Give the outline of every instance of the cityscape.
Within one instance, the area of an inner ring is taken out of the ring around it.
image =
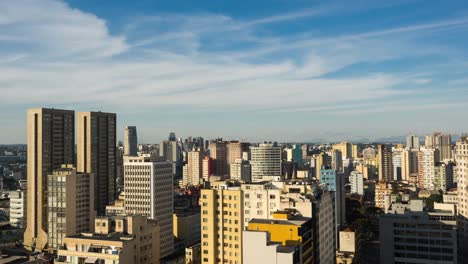
[[[0,0],[0,201],[0,263],[123,264],[468,264],[468,63],[468,5],[463,1],[306,1],[256,0],[246,3],[230,1],[170,1]]]

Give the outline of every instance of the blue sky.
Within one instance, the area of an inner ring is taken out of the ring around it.
[[[395,136],[412,132],[423,134],[438,130],[455,134],[468,131],[466,119],[468,102],[468,6],[466,1],[245,1],[174,1],[141,0],[137,1],[51,0],[0,1],[0,143],[23,143],[26,138],[26,109],[33,107],[50,107],[80,110],[117,112],[121,139],[124,125],[137,125],[141,142],[158,142],[173,131],[179,136],[222,137],[228,139],[295,141],[338,140]]]

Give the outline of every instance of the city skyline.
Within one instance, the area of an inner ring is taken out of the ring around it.
[[[468,130],[467,124],[462,122],[468,97],[466,34],[468,23],[466,2],[439,3],[435,1],[398,1],[390,4],[365,1],[352,3],[329,2],[322,4],[293,1],[256,2],[239,8],[231,0],[214,4],[207,1],[162,3],[142,1],[135,5],[102,3],[97,5],[89,1],[38,1],[19,0],[0,2],[0,104],[2,128],[0,143],[26,143],[26,109],[40,106],[81,111],[100,111],[117,113],[117,139],[122,140],[125,125],[136,125],[141,143],[159,143],[173,130],[178,137],[197,136],[254,141],[270,140],[296,142],[355,140],[407,135],[410,131],[422,136],[437,131],[458,135]]]

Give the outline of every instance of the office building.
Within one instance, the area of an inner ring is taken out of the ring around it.
[[[283,246],[281,242],[272,242],[270,233],[266,231],[243,231],[243,264],[273,263],[278,264],[296,264],[301,263],[301,254],[299,246]]]
[[[291,162],[296,162],[299,169],[303,167],[303,155],[302,150],[299,145],[294,145],[290,148],[286,148],[286,161]]]
[[[215,182],[212,189],[202,189],[200,202],[202,215],[201,214],[202,236],[201,240],[202,248],[202,263],[208,264],[223,263],[242,263],[242,243],[243,217],[244,219],[243,210],[243,194],[239,187],[231,186],[222,182]]]
[[[452,155],[451,136],[450,134],[443,134],[439,132],[435,132],[435,133],[431,135],[427,135],[425,138],[425,147],[428,148],[433,148],[438,150],[438,160],[443,161],[449,160],[452,159]]]
[[[238,159],[236,160],[230,164],[230,179],[233,180],[237,180],[247,182],[251,182],[251,167],[250,162],[242,159]]]
[[[157,221],[148,219],[140,214],[133,216],[100,217],[95,220],[94,233],[85,233],[63,238],[65,247],[57,252],[58,257],[53,263],[123,263],[146,264],[160,264],[160,241],[159,236],[160,228]]]
[[[338,230],[345,224],[346,220],[346,214],[345,191],[345,184],[342,175],[336,173],[336,171],[332,169],[321,169],[320,183],[321,183],[327,186],[327,189],[333,193],[335,197],[334,202],[335,200],[335,221],[336,229],[335,234],[338,234]]]
[[[459,241],[460,241],[459,248],[464,249],[468,248],[468,135],[463,135],[460,140],[456,142],[455,151],[456,169],[458,190],[458,204],[457,208],[458,212],[458,219]],[[460,263],[468,263],[468,250],[460,250]]]
[[[42,108],[43,109],[29,109],[27,115],[27,211],[27,220],[26,229],[24,235],[24,243],[26,247],[31,250],[41,251],[45,248],[48,240],[47,192],[47,175],[56,169],[60,168],[62,164],[74,164],[75,148],[74,140],[75,136],[75,129],[74,111]]]
[[[314,262],[315,264],[324,263],[334,263],[335,259],[336,240],[335,217],[335,195],[331,192],[325,189],[321,189],[313,201],[312,212],[312,216],[314,220],[313,233]]]
[[[91,173],[81,173],[77,172],[73,165],[62,165],[62,167],[53,171],[53,173],[48,175],[48,185],[47,189],[48,195],[48,250],[55,252],[62,247],[64,236],[70,236],[77,235],[84,232],[93,232],[94,220],[96,213],[94,206],[94,200],[95,196],[94,189],[94,179]]]
[[[294,210],[288,210],[286,211],[280,211],[273,213],[273,219],[257,219],[257,218],[250,220],[247,229],[249,231],[263,231],[269,233],[271,241],[281,243],[282,246],[293,246],[298,247],[300,253],[298,263],[310,264],[314,263],[313,244],[313,219],[296,214]]]
[[[94,112],[78,112],[77,139],[77,171],[85,173],[92,173],[94,177],[95,208],[98,215],[105,215],[105,207],[116,199],[116,174],[117,170],[116,163],[116,114],[112,113]]]
[[[161,228],[160,237],[161,235],[161,257],[164,257],[172,253],[174,248],[173,229],[173,189],[172,162],[168,161],[154,159],[149,157],[126,157],[124,162],[125,208],[127,214],[140,214],[146,216],[151,219],[157,219]]]
[[[9,191],[10,207],[10,225],[17,228],[25,228],[26,224],[27,208],[27,194],[26,190],[24,190],[18,189],[20,190],[13,191]]]
[[[351,188],[351,193],[356,193],[362,195],[364,195],[364,191],[363,174],[357,171],[352,171],[350,175],[349,180]]]
[[[438,157],[439,157],[437,149],[431,148],[422,147],[419,152],[418,157],[418,187],[423,188],[430,190],[434,190],[435,188],[434,184],[435,176],[435,166],[438,162]]]
[[[393,171],[392,154],[391,147],[387,145],[378,144],[378,158],[379,156],[378,168],[379,180],[383,180],[389,182],[393,180]]]
[[[419,150],[419,137],[412,133],[411,133],[407,135],[406,140],[406,148],[411,149],[409,150],[416,149],[414,150]]]
[[[251,147],[251,154],[252,182],[257,182],[267,180],[271,180],[275,179],[280,178],[282,174],[281,167],[281,148],[276,146],[272,144],[261,144],[257,147]]]
[[[453,205],[443,204],[439,207],[436,202],[434,211],[425,211],[421,208],[415,211],[409,210],[396,211],[395,213],[391,213],[385,214],[380,217],[380,263],[384,264],[393,263],[457,263],[457,231],[455,210]]]
[[[137,149],[138,142],[137,137],[137,130],[135,126],[126,126],[124,136],[124,155],[127,156],[138,156]]]
[[[224,176],[229,174],[228,167],[228,157],[227,142],[218,141],[210,144],[210,156],[213,160],[215,174],[219,176]]]

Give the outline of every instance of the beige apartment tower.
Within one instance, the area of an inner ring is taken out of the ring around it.
[[[116,113],[92,112],[78,112],[77,137],[77,171],[87,173],[92,173],[94,176],[94,189],[93,191],[96,195],[94,202],[98,215],[105,215],[105,206],[111,204],[115,200],[116,192]]]
[[[463,135],[460,139],[456,144],[455,149],[455,159],[457,164],[456,168],[458,191],[458,204],[457,208],[458,212],[458,218],[457,220],[459,233],[459,255],[460,253],[459,263],[468,263],[468,250],[466,250],[468,247],[468,135]]]
[[[173,231],[173,191],[172,162],[168,161],[154,159],[149,157],[124,157],[124,177],[125,199],[125,210],[128,215],[140,214],[152,219],[157,219],[161,228],[160,236],[161,242],[161,258],[173,253],[174,246]]]
[[[29,109],[27,113],[27,182],[27,226],[24,236],[24,244],[29,249],[37,251],[42,251],[47,245],[48,238],[47,207],[47,175],[53,172],[53,170],[60,168],[62,164],[74,164],[74,140],[75,136],[74,131],[75,126],[74,111],[54,109],[38,108],[40,109]]]
[[[202,263],[206,264],[225,263],[242,263],[242,239],[243,217],[243,196],[240,187],[230,187],[222,182],[215,182],[212,189],[202,189],[200,202],[202,215],[201,213],[202,236],[201,240],[202,244]]]

